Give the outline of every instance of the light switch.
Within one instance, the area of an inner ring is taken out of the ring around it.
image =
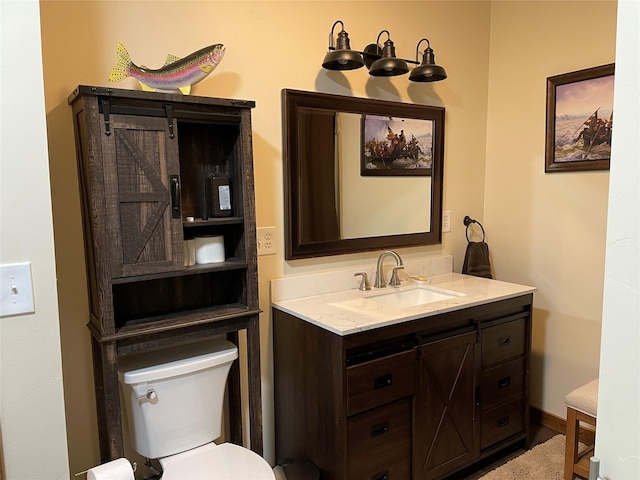
[[[0,265],[0,317],[4,317],[35,312],[34,305],[30,262]]]

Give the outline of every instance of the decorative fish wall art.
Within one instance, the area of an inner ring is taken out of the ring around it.
[[[192,86],[205,78],[213,71],[223,58],[225,51],[225,46],[221,44],[212,45],[201,49],[183,58],[168,54],[164,66],[158,69],[153,69],[143,66],[138,66],[133,63],[127,50],[120,41],[117,46],[117,61],[109,77],[109,81],[115,82],[130,77],[136,78],[140,83],[144,91],[172,93],[180,92],[185,95],[189,95]]]

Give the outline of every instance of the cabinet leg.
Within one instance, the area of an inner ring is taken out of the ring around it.
[[[100,343],[92,335],[92,350],[94,369],[94,379],[99,437],[100,455],[102,462],[107,462],[124,456],[124,451],[121,418],[121,410],[117,369],[117,354],[115,342],[108,342]]]
[[[260,455],[263,454],[262,406],[261,389],[261,370],[260,347],[259,316],[257,315],[250,320],[247,332],[247,349],[249,396],[249,416],[251,436],[250,441],[252,450]]]
[[[239,360],[232,364],[229,374],[227,387],[228,389],[229,402],[230,433],[229,431],[230,442],[239,445],[243,444],[242,412],[241,399],[241,389]],[[227,333],[227,339],[238,346],[238,331]]]

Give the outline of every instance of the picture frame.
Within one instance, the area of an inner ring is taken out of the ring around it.
[[[611,137],[613,126],[613,95],[615,64],[612,63],[564,74],[548,77],[547,86],[545,157],[545,173],[605,170],[610,169]]]
[[[437,139],[436,132],[440,128],[437,117],[416,118],[376,114],[362,114],[362,121],[361,176],[431,176],[434,156],[442,153],[442,146],[438,144],[441,140]]]

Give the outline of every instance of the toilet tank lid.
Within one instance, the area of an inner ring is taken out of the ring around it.
[[[207,369],[224,363],[231,362],[238,357],[238,349],[234,344],[224,339],[214,339],[206,341],[175,346],[160,350],[120,357],[118,364],[118,373],[120,381],[126,384],[133,384],[164,379]]]

